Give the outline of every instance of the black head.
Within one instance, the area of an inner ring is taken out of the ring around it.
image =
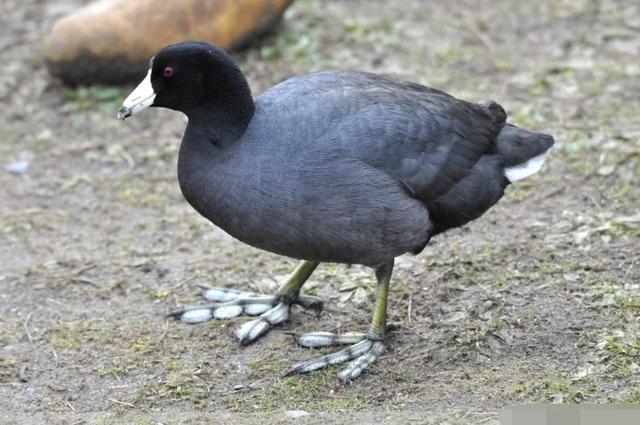
[[[249,88],[245,78],[235,62],[224,50],[204,42],[191,41],[168,46],[160,50],[150,61],[150,68],[147,76],[125,101],[118,115],[123,119],[149,106],[163,107],[184,112],[191,119],[203,114],[210,117],[222,114],[227,115],[232,119],[234,115],[243,116],[253,114],[253,102]]]

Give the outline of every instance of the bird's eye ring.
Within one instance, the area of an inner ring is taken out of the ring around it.
[[[172,67],[166,67],[163,71],[163,76],[166,78],[170,77],[173,75],[174,71]]]

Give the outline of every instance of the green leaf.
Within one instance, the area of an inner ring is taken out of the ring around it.
[[[608,164],[600,167],[597,171],[598,174],[602,176],[607,176],[611,174],[615,171],[616,167],[616,164]]]

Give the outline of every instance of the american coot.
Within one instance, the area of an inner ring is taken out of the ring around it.
[[[229,318],[243,314],[260,316],[237,327],[236,336],[242,344],[250,343],[287,318],[292,303],[320,311],[323,305],[317,298],[301,295],[299,290],[320,262],[360,264],[374,268],[377,281],[377,296],[368,333],[337,334],[314,332],[297,336],[298,344],[311,347],[348,343],[347,349],[296,364],[288,373],[308,372],[332,364],[349,361],[338,377],[346,382],[358,376],[383,353],[388,289],[395,257],[407,253],[419,253],[433,236],[476,219],[501,198],[508,184],[537,172],[554,141],[551,136],[528,131],[507,123],[505,111],[495,102],[477,104],[463,101],[431,88],[370,73],[333,71],[317,72],[288,79],[253,99],[246,79],[232,58],[219,48],[203,42],[186,42],[165,47],[152,58],[147,76],[123,103],[118,116],[123,119],[149,106],[164,107],[184,112],[189,119],[179,153],[178,180],[185,199],[202,215],[239,240],[261,249],[304,260],[273,297],[212,287],[203,287],[203,296],[214,304],[184,309],[173,314],[186,323]]]

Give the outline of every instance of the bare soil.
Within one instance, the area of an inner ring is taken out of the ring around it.
[[[305,376],[280,377],[293,362],[318,354],[298,347],[285,331],[366,329],[370,314],[372,273],[362,267],[324,264],[314,274],[305,289],[324,298],[326,309],[320,317],[296,309],[290,321],[249,347],[238,347],[232,331],[242,318],[190,327],[164,318],[176,306],[200,303],[196,283],[208,283],[271,293],[296,262],[242,245],[200,217],[182,199],[176,180],[176,154],[186,120],[178,113],[152,109],[123,124],[114,118],[118,106],[131,88],[65,88],[49,77],[42,63],[41,41],[56,20],[84,1],[3,0],[0,6],[0,166],[0,422],[61,424],[322,423],[496,423],[500,410],[520,403],[640,403],[640,5],[633,1],[536,1],[462,2],[297,0],[274,33],[236,55],[256,94],[294,74],[329,68],[369,70],[427,84],[472,101],[496,99],[508,110],[513,123],[554,134],[558,145],[540,174],[513,187],[496,207],[472,224],[436,238],[421,255],[399,258],[390,297],[391,331],[385,356],[351,386],[338,385],[335,368]],[[3,167],[21,159],[31,162],[26,174],[10,174]]]

